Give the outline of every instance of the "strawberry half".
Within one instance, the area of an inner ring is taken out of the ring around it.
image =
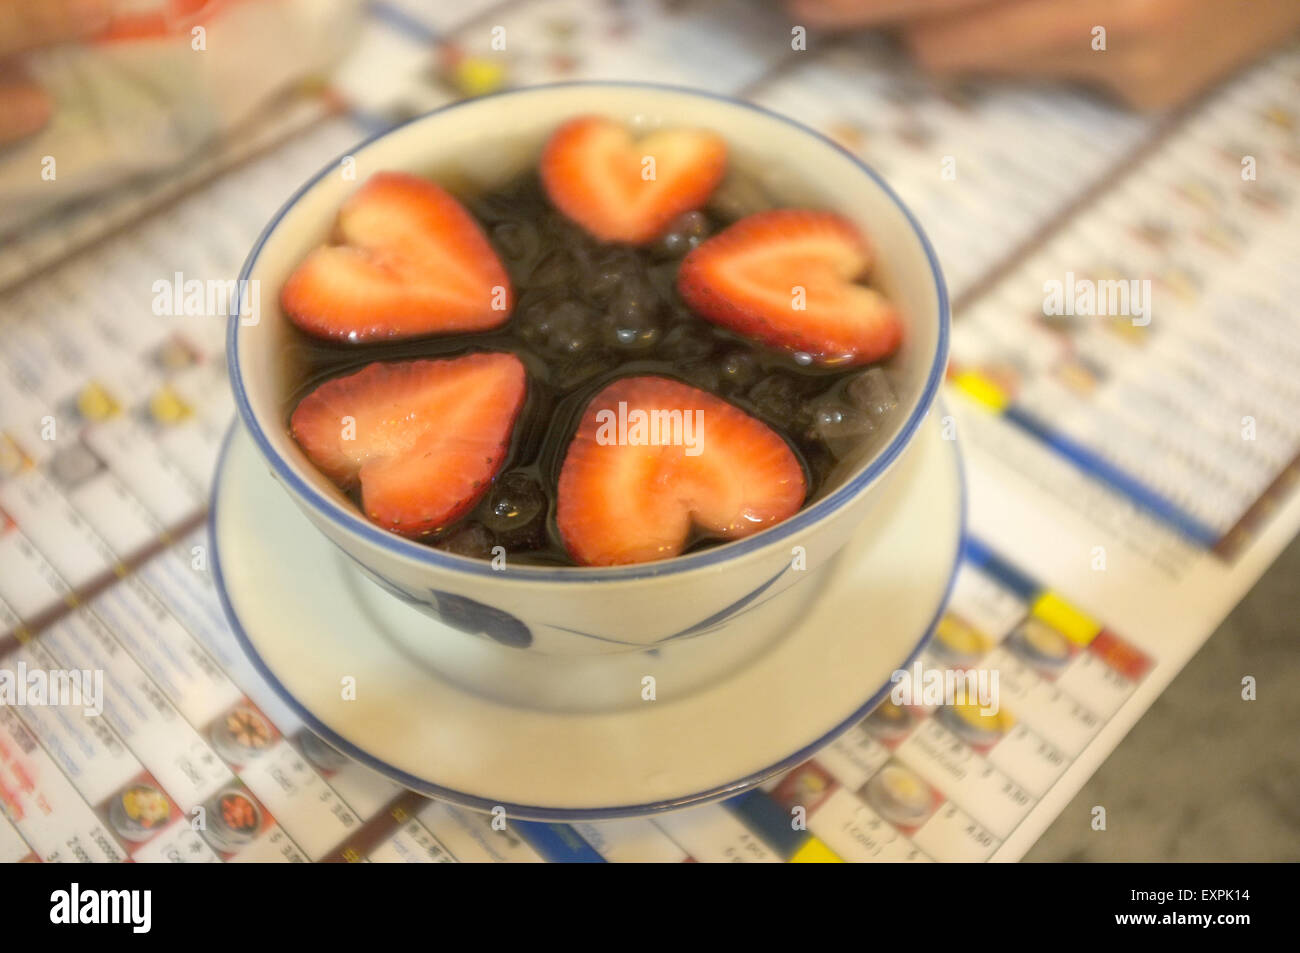
[[[419,537],[442,529],[469,511],[489,488],[508,451],[513,426],[525,398],[526,376],[522,363],[512,354],[479,353],[453,359],[371,363],[354,374],[329,380],[305,397],[293,412],[289,429],[314,465],[346,491],[360,484],[363,511],[375,524],[406,536]]]
[[[588,405],[563,463],[558,485],[557,524],[566,548],[577,564],[606,565],[646,562],[675,556],[683,550],[695,528],[724,539],[740,539],[790,517],[801,507],[807,490],[803,468],[786,442],[769,427],[716,396],[674,380],[648,376],[619,379],[602,390]],[[638,414],[645,414],[646,426],[637,433]],[[669,424],[652,424],[656,413]]]
[[[725,142],[714,133],[695,129],[671,129],[654,132],[637,141],[621,124],[605,118],[586,116],[567,121],[550,137],[540,161],[541,180],[552,203],[564,214],[603,241],[645,244],[659,237],[678,215],[703,206],[725,173],[727,151]],[[649,159],[653,159],[653,178],[650,174]]]
[[[503,324],[509,318],[513,295],[506,271],[478,224],[456,199],[433,183],[405,173],[384,172],[374,175],[340,208],[335,231],[337,243],[318,247],[308,254],[282,288],[281,308],[295,325],[312,335],[357,343],[432,334],[488,330]]]
[[[868,241],[849,220],[829,212],[786,209],[761,212],[741,219],[687,254],[678,272],[678,291],[691,309],[712,322],[774,346],[809,354],[820,364],[863,364],[881,360],[894,352],[902,341],[903,327],[898,310],[878,292],[858,283],[873,261]]]

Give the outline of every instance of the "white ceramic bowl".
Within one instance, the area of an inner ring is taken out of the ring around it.
[[[916,221],[880,178],[848,152],[792,120],[739,101],[685,89],[641,84],[598,82],[531,87],[451,105],[376,137],[325,167],[292,197],[267,226],[244,265],[240,278],[261,282],[258,321],[232,313],[228,335],[229,369],[239,413],[273,475],[318,528],[382,587],[458,629],[484,634],[506,645],[552,654],[589,654],[645,650],[672,640],[728,634],[733,641],[757,647],[783,632],[817,594],[817,572],[831,560],[878,498],[876,490],[908,447],[935,398],[947,360],[949,312],[945,287],[934,253]],[[343,200],[373,173],[383,170],[409,171],[447,182],[492,186],[535,163],[546,138],[565,119],[587,113],[605,114],[640,130],[683,125],[712,129],[728,141],[731,164],[757,180],[784,205],[831,209],[855,221],[871,238],[879,255],[872,277],[904,314],[906,340],[889,368],[901,407],[855,457],[841,462],[822,496],[791,518],[753,536],[674,559],[621,567],[493,566],[404,539],[370,523],[340,491],[314,468],[287,433],[285,395],[291,391],[284,356],[293,331],[278,307],[278,291],[297,263],[328,235]]]

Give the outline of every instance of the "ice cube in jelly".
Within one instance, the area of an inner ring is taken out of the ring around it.
[[[882,425],[898,406],[897,396],[884,370],[879,367],[873,367],[849,380],[845,388],[846,395],[851,404],[870,418],[875,426]]]
[[[897,406],[897,398],[883,370],[872,368],[850,379],[845,385],[818,401],[813,410],[813,427],[816,434],[836,458],[843,458],[861,444],[863,439],[880,427]]]

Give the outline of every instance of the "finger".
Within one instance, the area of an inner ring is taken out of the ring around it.
[[[1103,78],[1114,69],[1102,64],[1101,58],[1073,51],[1054,50],[1021,55],[1014,57],[991,57],[979,65],[958,70],[962,75],[997,77],[1016,77],[1041,76],[1052,79],[1079,79],[1090,80]]]
[[[47,94],[36,85],[26,82],[7,82],[0,85],[0,145],[11,143],[37,132],[49,121],[52,111],[52,104]]]
[[[886,24],[918,17],[930,16],[990,2],[990,0],[788,0],[787,11],[790,16],[806,26],[836,29],[848,29]]]
[[[63,41],[91,35],[108,27],[112,12],[110,0],[0,0],[0,58],[22,51]]]
[[[1114,60],[1106,61],[1089,53],[1053,51],[997,60],[993,59],[980,67],[961,70],[962,74],[991,79],[1023,79],[1031,77],[1051,82],[1077,83],[1111,95],[1137,108],[1157,108],[1165,104],[1165,97],[1152,85],[1137,87],[1120,79],[1117,74]]]
[[[1177,101],[1181,92],[1172,76],[1154,74],[1148,67],[1155,52],[1154,47],[1146,46],[1137,50],[1103,53],[1090,48],[1080,49],[1077,44],[1040,50],[1029,50],[1009,56],[986,50],[987,56],[963,58],[958,65],[953,58],[944,59],[924,47],[927,38],[925,27],[918,25],[905,29],[903,38],[914,54],[930,71],[941,75],[958,74],[1000,79],[1033,77],[1039,79],[1083,84],[1140,109],[1159,109]]]
[[[1182,3],[1168,8],[1180,14],[1150,42],[1133,51],[1125,80],[1133,89],[1123,91],[1132,103],[1144,108],[1171,106],[1189,100],[1238,68],[1290,39],[1300,25],[1300,4],[1293,0],[1251,0],[1247,16],[1239,5],[1225,3]]]
[[[1019,58],[1001,69],[980,70],[986,75],[1014,76],[1077,81],[1086,84],[1133,108],[1144,111],[1158,111],[1176,106],[1188,100],[1207,86],[1219,75],[1189,65],[1184,50],[1171,44],[1153,44],[1141,49],[1116,54],[1113,58],[1071,52],[1067,54],[1051,53]]]
[[[1300,24],[1300,5],[1293,0],[1253,0],[1250,18],[1237,18],[1235,6],[1202,0],[1112,3],[1107,0],[1004,0],[991,7],[939,21],[920,21],[905,25],[904,40],[924,67],[939,74],[1033,75],[1082,80],[1104,87],[1129,104],[1144,109],[1159,109],[1182,103],[1251,58],[1286,39]],[[1098,25],[1107,29],[1105,49],[1093,50],[1093,31]]]
[[[958,11],[949,16],[916,22],[907,39],[919,61],[928,68],[937,71],[971,70],[996,67],[1009,68],[1008,60],[1053,52],[1076,51],[1104,58],[1105,52],[1092,50],[1095,27],[1105,28],[1108,49],[1125,39],[1148,32],[1149,26],[1144,16],[1151,6],[1138,3],[1116,3],[1106,0],[1002,0],[994,4]]]

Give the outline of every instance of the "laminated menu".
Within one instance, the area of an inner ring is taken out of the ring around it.
[[[482,13],[472,4],[430,20],[418,4],[379,3],[330,96],[303,100],[252,150],[235,142],[202,168],[132,188],[130,211],[73,207],[0,249],[0,317],[7,333],[0,354],[0,672],[23,673],[23,691],[76,692],[76,705],[22,704],[16,678],[0,678],[0,861],[738,861],[1003,860],[1020,858],[1300,527],[1295,477],[1300,448],[1294,368],[1300,332],[1286,315],[1294,298],[1300,120],[1294,108],[1300,53],[1285,49],[1174,119],[1137,118],[1073,90],[931,86],[872,40],[790,49],[787,26],[721,2],[653,16],[639,7],[524,0]],[[224,365],[224,319],[153,309],[159,275],[233,275],[267,219],[308,175],[398,113],[497,85],[592,77],[642,78],[703,86],[794,116],[867,160],[893,185],[933,238],[957,305],[946,403],[966,462],[971,530],[950,602],[920,660],[925,670],[999,674],[1000,702],[995,713],[918,694],[886,702],[807,762],[725,802],[659,816],[570,824],[495,819],[407,791],[339,753],[309,731],[259,675],[237,645],[215,594],[206,524],[213,469],[234,413]],[[1114,295],[1134,275],[1141,281],[1125,314],[1070,314],[1083,285]],[[491,29],[509,33],[508,53],[493,58]],[[721,18],[744,28],[717,33]]]

